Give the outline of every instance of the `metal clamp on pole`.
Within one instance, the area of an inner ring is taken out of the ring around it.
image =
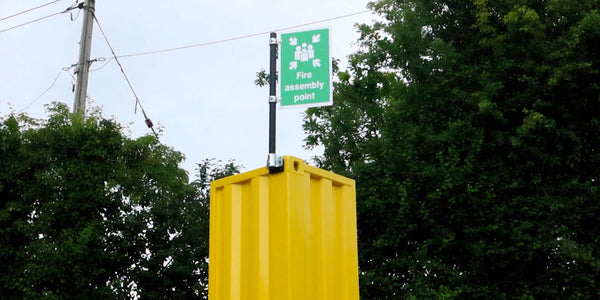
[[[268,157],[267,166],[271,174],[282,172],[284,169],[284,164],[283,157],[277,155],[273,153],[270,153]]]
[[[270,89],[269,98],[269,152],[267,164],[270,174],[281,172],[284,170],[283,163],[283,158],[276,155],[276,109],[277,97],[276,93],[277,87],[277,62],[278,48],[277,33],[272,32],[269,39],[270,49],[270,66],[269,85]]]

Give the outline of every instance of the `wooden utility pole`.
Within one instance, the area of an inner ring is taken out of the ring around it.
[[[77,79],[75,89],[75,95],[73,113],[84,115],[85,113],[85,108],[87,92],[91,47],[93,26],[95,10],[95,0],[85,0],[83,5],[84,15],[81,38],[80,43],[79,60],[76,71]]]

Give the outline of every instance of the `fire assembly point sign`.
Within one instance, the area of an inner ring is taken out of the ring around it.
[[[280,85],[281,107],[292,106],[324,106],[332,104],[331,58],[330,49],[330,38],[329,29],[320,29],[316,30],[282,34],[281,36],[282,40],[280,56],[279,81]]]

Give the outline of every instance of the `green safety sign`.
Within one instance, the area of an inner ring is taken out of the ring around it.
[[[280,84],[281,106],[323,106],[332,104],[331,58],[330,49],[330,40],[329,29],[318,29],[309,31],[281,34],[282,40],[280,58],[280,75],[279,82]]]

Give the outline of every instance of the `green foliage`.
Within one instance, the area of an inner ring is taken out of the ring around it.
[[[270,75],[263,69],[260,70],[260,71],[256,73],[256,78],[254,82],[255,85],[261,87],[263,87],[269,85]]]
[[[600,277],[600,231],[599,156],[597,147],[600,143],[600,3],[596,0],[509,1],[384,0],[371,3],[371,8],[381,15],[382,21],[369,26],[360,25],[362,50],[351,56],[349,70],[338,73],[333,106],[306,110],[307,147],[325,145],[324,155],[318,161],[320,166],[356,179],[361,287],[361,296],[366,299],[430,298],[593,299],[600,297],[597,287]]]
[[[133,140],[123,135],[121,127],[114,122],[94,116],[84,118],[70,114],[64,104],[54,104],[49,108],[50,116],[46,121],[29,119],[25,116],[8,116],[0,120],[0,266],[0,296],[10,298],[85,299],[90,298],[128,298],[136,296],[146,299],[207,299],[207,282],[209,182],[216,177],[238,173],[238,167],[230,163],[223,167],[211,161],[203,162],[198,180],[189,184],[186,172],[178,167],[184,155],[159,143],[153,136],[146,136]]]

